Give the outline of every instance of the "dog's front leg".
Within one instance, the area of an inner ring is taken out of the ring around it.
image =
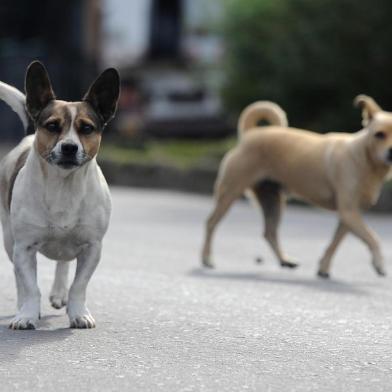
[[[95,328],[95,321],[88,309],[86,305],[86,289],[89,281],[99,262],[101,253],[101,242],[95,242],[86,246],[86,247],[77,258],[77,265],[75,277],[69,292],[67,311],[70,321],[71,328]]]
[[[37,268],[36,251],[31,245],[25,245],[15,244],[13,252],[13,256],[14,270],[17,283],[18,297],[18,313],[11,322],[9,326],[12,329],[35,329],[39,318],[40,310],[40,292],[37,283]]]
[[[373,266],[377,273],[381,276],[385,276],[386,274],[384,267],[384,264],[379,243],[374,232],[368,228],[358,210],[354,209],[346,209],[340,211],[341,220],[347,227],[352,233],[365,242],[369,249],[372,255],[372,262]]]
[[[337,248],[345,236],[348,230],[346,226],[340,221],[337,227],[331,242],[320,261],[319,265],[318,276],[322,278],[329,278],[330,267],[332,258]]]

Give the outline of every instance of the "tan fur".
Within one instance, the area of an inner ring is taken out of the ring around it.
[[[36,132],[35,145],[36,149],[40,155],[40,156],[46,160],[53,148],[57,143],[60,139],[60,135],[58,134],[53,134],[49,133],[46,129],[39,127]]]
[[[27,157],[29,153],[29,149],[26,149],[21,153],[16,162],[13,173],[12,174],[10,180],[7,184],[8,192],[8,196],[7,203],[6,207],[10,210],[12,195],[13,187],[17,176],[19,172],[25,164],[26,162]]]
[[[36,130],[35,146],[38,152],[43,159],[46,160],[53,148],[64,136],[69,126],[70,118],[67,107],[69,103],[63,101],[57,100],[48,105],[44,110],[37,125]],[[61,134],[49,132],[44,125],[52,121],[58,121],[63,130]]]
[[[11,202],[13,189],[16,178],[18,174],[26,162],[26,160],[31,148],[31,143],[22,143],[19,148],[15,149],[15,155],[11,157],[15,163],[11,166],[12,170],[7,171],[3,171],[0,177],[0,197],[4,210],[9,211]],[[5,159],[1,162],[2,166],[6,164]]]
[[[91,159],[96,156],[100,147],[101,137],[101,132],[94,132],[86,136],[80,133],[79,134],[80,140],[83,146],[85,152]],[[92,120],[91,120],[95,115],[91,108],[86,103],[81,103],[78,107],[78,111],[77,116],[75,120],[76,130],[80,129],[81,126],[84,122],[95,127],[96,126]]]
[[[83,146],[85,152],[89,157],[90,159],[94,158],[97,154],[100,147],[101,138],[101,134],[97,132],[95,132],[89,135],[80,135],[80,140]]]
[[[239,125],[240,140],[238,145],[226,154],[221,165],[215,187],[216,205],[207,222],[205,242],[202,255],[204,265],[211,266],[210,253],[212,237],[216,226],[236,199],[246,190],[250,189],[263,210],[265,217],[265,237],[272,247],[282,266],[295,267],[296,265],[287,258],[280,248],[277,232],[284,203],[284,196],[286,192],[302,198],[313,204],[329,209],[338,211],[339,217],[339,224],[332,242],[321,261],[319,275],[324,277],[328,276],[331,258],[335,250],[347,231],[350,231],[367,244],[373,256],[373,264],[378,274],[385,274],[379,244],[373,232],[366,226],[361,217],[360,210],[372,206],[377,200],[383,183],[389,171],[392,161],[388,161],[387,157],[392,146],[392,113],[383,112],[371,97],[361,96],[355,101],[364,110],[364,118],[368,120],[367,128],[354,134],[340,133],[331,133],[323,135],[305,130],[286,127],[287,119],[282,109],[270,102],[257,102],[246,108],[240,116]],[[268,120],[280,126],[257,127],[257,123],[262,120]],[[379,131],[383,131],[383,139],[376,137]]]
[[[286,114],[278,105],[272,102],[266,101],[259,101],[261,102],[256,102],[248,106],[241,114],[239,121],[238,128],[239,136],[241,137],[243,133],[250,129],[257,127],[259,121],[265,120],[271,125],[278,125],[284,127],[288,127],[288,122]]]

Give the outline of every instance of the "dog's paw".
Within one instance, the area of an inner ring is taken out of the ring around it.
[[[90,315],[92,314],[87,314],[85,315],[77,316],[71,319],[70,320],[70,328],[84,329],[88,329],[95,328],[96,324],[94,318]]]
[[[67,311],[69,317],[70,323],[70,328],[86,329],[95,328],[96,324],[94,319],[88,309],[83,303],[75,301],[69,301]]]
[[[281,260],[280,263],[281,267],[285,268],[289,268],[292,269],[297,268],[299,264],[293,261],[287,260]]]
[[[9,325],[9,328],[15,330],[31,330],[36,329],[37,324],[38,320],[34,318],[30,317],[24,317],[21,315],[16,315]]]
[[[329,279],[330,277],[329,273],[327,272],[325,272],[320,270],[317,272],[317,276],[323,279]]]
[[[373,263],[373,266],[376,272],[379,276],[385,277],[387,275],[385,270],[382,266],[378,265],[377,265]]]
[[[49,298],[49,300],[53,308],[57,309],[61,309],[63,307],[67,304],[67,297],[64,293],[64,295],[55,294],[51,294]]]
[[[202,261],[202,265],[205,267],[210,269],[214,269],[215,267],[210,257],[203,257]]]

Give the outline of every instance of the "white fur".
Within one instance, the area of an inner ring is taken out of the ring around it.
[[[25,108],[25,103],[26,99],[24,94],[14,87],[7,84],[3,82],[0,82],[0,99],[4,101],[8,105],[10,106],[12,110],[16,112],[22,122],[25,130],[28,125],[28,119],[27,114]]]
[[[51,295],[51,301],[54,307],[61,307],[67,299],[66,286],[68,267],[63,264],[76,258],[78,265],[74,281],[69,291],[67,311],[70,319],[71,326],[93,328],[95,322],[85,304],[86,286],[100,259],[101,243],[108,226],[111,208],[109,189],[95,158],[80,167],[69,170],[45,163],[33,146],[30,151],[26,163],[17,176],[14,186],[10,212],[0,205],[5,245],[14,264],[18,291],[19,312],[11,323],[11,328],[22,329],[36,326],[40,310],[40,294],[36,280],[36,252],[58,261],[56,276]],[[11,151],[0,170],[0,176],[6,175],[12,170],[17,153]],[[33,144],[33,136],[23,139],[22,144]]]

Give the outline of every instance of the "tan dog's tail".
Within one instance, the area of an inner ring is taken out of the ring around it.
[[[244,109],[241,114],[239,119],[238,126],[238,136],[240,137],[248,130],[257,126],[259,121],[265,120],[271,125],[275,125],[284,127],[288,127],[288,122],[286,114],[280,106],[272,102],[268,101],[258,101],[251,104]]]

